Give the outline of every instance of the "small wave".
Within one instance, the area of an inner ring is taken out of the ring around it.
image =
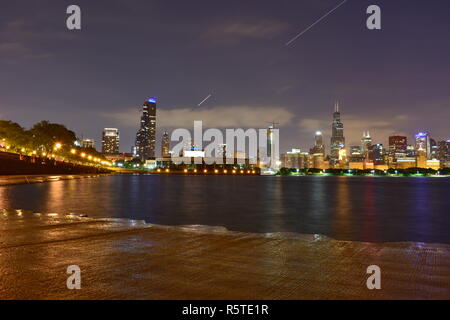
[[[294,239],[297,240],[315,242],[333,241],[346,242],[374,243],[397,244],[407,244],[414,247],[424,247],[442,248],[449,250],[450,245],[443,243],[438,243],[414,241],[379,241],[375,242],[354,240],[343,240],[334,238],[321,234],[312,234],[296,232],[269,232],[263,233],[236,231],[230,230],[223,226],[214,226],[197,224],[189,225],[169,225],[148,223],[144,220],[137,220],[129,218],[88,217],[87,215],[72,212],[67,214],[51,213],[41,213],[20,209],[9,210],[7,209],[0,209],[4,216],[17,216],[21,218],[33,217],[61,218],[65,218],[88,221],[107,221],[121,223],[134,227],[141,228],[152,228],[162,230],[207,234],[226,235],[250,238]]]

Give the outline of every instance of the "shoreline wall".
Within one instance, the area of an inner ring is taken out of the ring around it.
[[[112,171],[104,168],[98,167],[75,164],[41,157],[34,157],[4,152],[0,152],[0,175],[28,175],[51,174],[90,174],[111,173]]]

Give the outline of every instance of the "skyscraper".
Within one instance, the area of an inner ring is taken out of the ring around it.
[[[391,163],[395,162],[397,158],[403,158],[407,156],[407,137],[405,136],[389,136],[389,162]]]
[[[437,156],[440,161],[450,160],[450,140],[445,141],[445,140],[438,142],[438,149]]]
[[[415,146],[416,152],[420,151],[425,153],[426,157],[429,158],[431,151],[430,138],[428,132],[420,132],[415,135]]]
[[[361,149],[361,146],[350,146],[350,162],[363,162],[364,160],[364,156]]]
[[[106,128],[103,130],[102,141],[102,153],[107,154],[115,154],[119,153],[119,130],[116,128]]]
[[[428,157],[430,159],[437,159],[438,157],[438,150],[439,148],[437,143],[435,139],[430,138],[430,153]]]
[[[340,154],[341,150],[345,149],[345,140],[343,132],[343,123],[341,122],[338,101],[335,104],[335,110],[333,114],[332,132],[331,141],[330,164],[335,166],[339,162]]]
[[[372,146],[371,147],[372,159],[375,165],[376,164],[384,164],[384,159],[385,151],[382,144],[376,144]]]
[[[161,154],[163,158],[169,158],[170,156],[170,143],[169,136],[168,132],[165,131],[163,134],[161,144]]]
[[[149,98],[143,105],[143,112],[140,123],[140,128],[136,135],[136,152],[138,157],[143,161],[156,158],[155,157],[156,127],[156,98]]]
[[[367,160],[371,159],[371,153],[370,155],[372,148],[372,139],[370,136],[369,132],[368,131],[363,133],[363,136],[361,140],[361,147],[362,153],[365,159]]]
[[[267,127],[267,156],[269,157],[273,156],[272,155],[273,137],[274,139],[273,132],[274,126],[272,125]]]
[[[279,137],[278,130],[280,129],[275,129],[275,122],[273,122],[273,124],[269,126],[268,125],[267,132],[267,153],[266,151],[267,158],[266,160],[262,159],[267,162],[267,167],[273,169],[277,169],[281,163],[279,157]]]
[[[310,150],[310,153],[315,154],[322,154],[324,157],[325,152],[324,148],[322,132],[321,131],[317,131],[315,134],[315,143],[314,147]]]

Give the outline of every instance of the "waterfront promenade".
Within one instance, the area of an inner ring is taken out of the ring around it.
[[[0,299],[449,299],[450,279],[450,245],[411,243],[374,243],[338,241],[319,236],[281,235],[265,235],[224,231],[220,228],[176,227],[151,226],[137,221],[105,219],[94,219],[54,214],[37,214],[19,211],[0,211]],[[81,290],[70,290],[66,288],[66,267],[76,264],[81,268]],[[381,268],[381,290],[369,290],[366,286],[366,267],[376,264]]]

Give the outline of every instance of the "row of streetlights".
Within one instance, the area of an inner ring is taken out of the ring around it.
[[[85,153],[86,152],[82,152],[78,154],[81,155],[79,156],[85,160],[87,159],[87,160],[107,166],[111,166],[111,163],[109,162]],[[56,142],[53,147],[53,150],[55,153],[62,149],[63,145],[60,142]],[[56,155],[53,153],[49,154],[46,152],[42,152],[41,156],[52,158],[56,158]],[[1,141],[4,143],[6,151],[7,149],[8,151],[11,147],[6,144],[6,140],[4,137]],[[72,148],[69,152],[73,155],[77,155],[78,153],[76,149]],[[30,153],[33,155],[37,155],[39,153],[35,150],[34,150]],[[20,149],[21,153],[26,153],[26,148],[22,148]],[[62,158],[63,162],[66,159]]]
[[[238,170],[234,169],[230,171],[233,174],[254,174],[257,172],[254,170]],[[222,173],[225,174],[229,173],[227,169],[222,170],[222,172],[219,171],[221,170],[215,169],[211,171],[212,172],[216,174]],[[170,169],[161,169],[159,168],[156,170],[158,173],[163,172],[169,173],[170,171]],[[196,169],[191,170],[185,169],[182,171],[185,173],[193,172],[194,173],[198,173],[198,170]],[[203,173],[209,173],[210,171],[204,168]]]

